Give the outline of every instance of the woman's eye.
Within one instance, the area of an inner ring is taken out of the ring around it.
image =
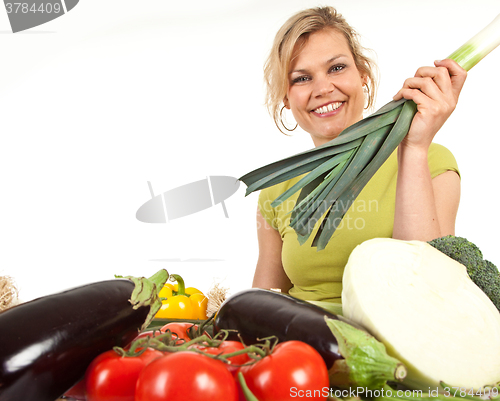
[[[337,64],[339,65],[335,65],[331,67],[330,71],[334,72],[338,72],[344,69],[345,67],[345,65],[341,64]]]
[[[293,84],[298,83],[300,83],[305,82],[309,80],[309,77],[307,76],[298,76],[300,77],[293,78],[292,81]]]

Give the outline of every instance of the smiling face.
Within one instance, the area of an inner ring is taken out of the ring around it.
[[[363,86],[366,82],[366,77],[362,76],[358,70],[346,40],[342,33],[332,29],[326,29],[310,34],[305,44],[299,52],[295,54],[290,66],[288,91],[284,103],[286,108],[291,109],[295,119],[302,129],[308,132],[311,136],[315,145],[318,146],[331,140],[338,136],[342,130],[362,119],[365,100]]]

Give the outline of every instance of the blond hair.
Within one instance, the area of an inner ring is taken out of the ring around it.
[[[277,33],[271,50],[264,67],[264,75],[266,86],[266,105],[278,128],[282,131],[280,124],[284,126],[281,120],[281,105],[288,91],[288,72],[297,46],[304,46],[310,34],[325,29],[334,29],[343,34],[346,39],[358,71],[367,78],[368,96],[367,109],[374,105],[376,88],[375,74],[377,68],[373,60],[365,55],[366,49],[360,44],[357,32],[348,24],[340,13],[334,7],[318,7],[304,10],[289,18]]]

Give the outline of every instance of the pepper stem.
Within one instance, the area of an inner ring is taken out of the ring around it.
[[[183,279],[180,275],[176,274],[171,274],[170,277],[170,281],[176,281],[178,285],[177,294],[178,295],[187,295],[185,292],[185,284]]]

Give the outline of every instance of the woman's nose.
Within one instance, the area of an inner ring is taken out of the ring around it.
[[[316,96],[324,96],[334,91],[335,90],[335,86],[332,80],[327,77],[320,77],[315,80],[314,94]]]

